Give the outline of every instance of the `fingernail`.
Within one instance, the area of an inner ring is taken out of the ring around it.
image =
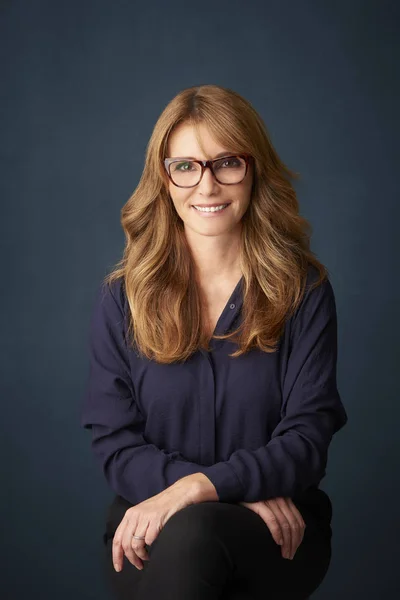
[[[121,570],[119,565],[118,564],[114,564],[114,567],[117,572],[119,572]]]

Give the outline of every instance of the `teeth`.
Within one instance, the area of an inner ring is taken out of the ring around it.
[[[219,211],[225,208],[229,204],[224,204],[214,207],[202,207],[194,206],[197,210],[205,212],[214,212]]]

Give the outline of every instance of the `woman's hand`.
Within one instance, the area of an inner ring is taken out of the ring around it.
[[[301,514],[290,498],[278,497],[263,501],[259,501],[250,503],[244,502],[238,502],[242,505],[257,513],[264,521],[268,527],[276,543],[282,546],[281,551],[283,557],[292,559],[303,538],[306,525]]]
[[[128,509],[116,530],[113,540],[112,553],[114,568],[118,573],[122,568],[124,554],[135,567],[142,571],[143,567],[142,560],[149,560],[148,554],[145,545],[151,545],[165,524],[172,515],[187,506],[193,503],[193,485],[189,478],[183,478],[175,484],[158,494]],[[142,540],[135,539],[132,535],[143,536]]]

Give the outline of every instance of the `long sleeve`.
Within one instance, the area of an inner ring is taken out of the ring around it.
[[[232,453],[228,460],[205,468],[204,473],[212,482],[216,488],[220,501],[244,501],[251,502],[280,496],[291,497],[306,490],[310,486],[317,485],[325,474],[329,445],[334,434],[347,423],[347,415],[339,395],[336,382],[337,344],[337,319],[334,293],[330,282],[327,278],[323,283],[306,294],[291,321],[290,334],[290,347],[282,388],[283,416],[274,430],[268,443],[254,450],[240,449]]]
[[[204,467],[188,461],[177,451],[169,453],[146,441],[144,434],[145,421],[135,400],[124,333],[124,316],[121,306],[121,299],[117,300],[110,288],[102,285],[96,298],[90,324],[89,336],[90,356],[89,377],[81,421],[83,428],[92,430],[92,450],[100,463],[109,486],[117,493],[134,505],[159,493],[183,477],[195,473],[201,472]]]

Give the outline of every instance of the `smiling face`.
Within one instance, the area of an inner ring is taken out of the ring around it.
[[[240,231],[240,222],[248,207],[250,201],[253,178],[253,170],[250,162],[245,178],[239,184],[225,185],[217,182],[210,169],[206,168],[199,184],[190,188],[181,188],[176,186],[169,180],[168,184],[169,192],[176,210],[184,223],[185,230],[189,230],[201,235],[214,236],[232,232],[236,230]],[[179,157],[190,157],[200,160],[209,158],[203,154],[197,141],[194,128],[188,124],[182,123],[174,130],[169,139],[167,154],[168,158]],[[202,124],[199,127],[199,134],[203,147],[211,159],[217,158],[218,154],[229,155],[234,153],[230,149],[220,146],[212,137],[207,127]],[[194,206],[206,207],[226,205],[224,209],[211,212],[198,211]]]

